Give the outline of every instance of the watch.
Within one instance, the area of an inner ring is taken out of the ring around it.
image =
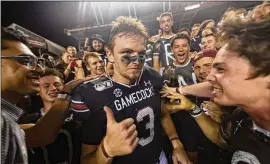
[[[194,108],[189,111],[190,115],[193,117],[198,117],[200,114],[201,116],[201,114],[203,111],[201,108],[196,105],[195,104]]]
[[[71,97],[70,93],[64,92],[60,92],[57,97],[61,99],[65,99],[70,100],[71,98]]]

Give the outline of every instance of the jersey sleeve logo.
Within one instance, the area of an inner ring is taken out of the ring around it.
[[[149,79],[148,81],[144,81],[145,88],[146,87],[149,85],[151,86],[151,81]]]
[[[99,91],[103,91],[104,90],[112,87],[113,85],[112,81],[110,80],[106,80],[108,81],[103,81],[99,83],[94,85],[95,90]]]
[[[121,89],[117,88],[112,92],[114,93],[116,97],[121,97],[122,96],[122,92]]]

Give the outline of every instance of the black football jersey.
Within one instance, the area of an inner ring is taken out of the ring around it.
[[[169,66],[165,67],[165,68],[162,74],[164,81],[171,87],[177,87],[181,86],[188,85],[196,84],[197,82],[196,76],[193,69],[193,60],[190,60],[188,63],[182,66],[175,65],[173,64]]]
[[[145,66],[139,79],[134,85],[129,86],[115,82],[109,77],[104,77],[90,81],[86,81],[76,88],[72,94],[72,102],[71,107],[74,112],[74,117],[82,122],[82,143],[90,145],[99,145],[106,132],[106,114],[102,107],[106,106],[110,107],[114,114],[116,121],[119,122],[127,118],[133,118],[135,122],[138,133],[139,142],[134,152],[129,155],[122,156],[114,158],[113,163],[129,164],[136,163],[141,163],[154,164],[158,162],[161,151],[162,153],[161,128],[161,100],[159,91],[161,90],[163,84],[161,76],[151,68],[147,66]]]
[[[233,152],[232,158],[231,160],[231,164],[269,164],[270,159],[269,155],[270,149],[270,137],[268,137],[262,133],[256,130],[253,130],[253,122],[251,118],[240,108],[238,108],[232,112],[230,119],[222,124],[221,129],[221,135],[223,139],[227,142]]]
[[[173,53],[172,53],[170,44],[171,40],[174,36],[174,35],[169,38],[162,38],[164,37],[158,38],[160,39],[156,41],[153,46],[153,55],[155,56],[159,56],[162,67],[163,67],[173,64],[173,61],[175,61],[175,58],[173,57]]]

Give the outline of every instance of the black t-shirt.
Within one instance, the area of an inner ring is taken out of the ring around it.
[[[155,56],[159,56],[160,61],[163,68],[164,67],[170,65],[172,65],[173,61],[175,61],[174,56],[173,58],[173,53],[172,53],[170,44],[171,40],[174,36],[173,34],[170,38],[164,38],[162,37],[160,38],[154,43],[153,48],[153,55]]]
[[[148,66],[153,67],[153,44],[155,43],[148,41],[146,48],[146,61],[145,62]]]
[[[270,160],[270,141],[269,143],[270,138],[268,136],[268,142],[265,142],[264,139],[260,133],[253,130],[253,124],[251,119],[244,111],[239,108],[232,113],[232,114],[228,122],[225,122],[221,127],[221,134],[222,138],[226,141],[231,148],[234,153],[231,162],[233,164],[269,164]]]
[[[111,108],[118,123],[119,122],[127,118],[132,118],[135,120],[136,128],[138,132],[139,142],[133,153],[127,155],[114,158],[113,163],[129,164],[136,163],[145,163],[154,164],[158,162],[160,154],[162,150],[161,131],[161,100],[159,91],[161,90],[163,84],[161,76],[155,71],[151,67],[145,66],[140,78],[134,85],[128,86],[115,82],[109,77],[104,77],[85,82],[75,89],[72,95],[72,102],[71,106],[77,119],[82,121],[82,143],[90,145],[99,145],[106,132],[106,114],[102,107],[107,106]]]
[[[197,36],[191,39],[190,53],[191,52],[197,51],[197,52],[201,51],[200,42],[201,44],[201,37],[199,36]]]
[[[64,123],[53,143],[47,145],[42,147],[30,148],[28,150],[28,163],[31,164],[45,164],[49,163],[54,164],[66,164],[64,163],[76,164],[80,163],[81,151],[81,127],[80,123],[79,123],[73,119],[73,115],[69,112],[69,117],[66,118]],[[37,118],[34,122],[33,120],[32,123],[36,123],[38,120]],[[40,112],[38,114],[40,119],[41,116],[42,117]]]
[[[163,71],[162,75],[165,82],[168,83],[172,87],[177,87],[181,86],[188,85],[196,84],[197,82],[196,76],[193,70],[193,60],[190,59],[186,64],[182,66],[173,64],[166,67],[165,68]]]

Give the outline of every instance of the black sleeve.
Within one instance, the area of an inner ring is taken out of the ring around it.
[[[153,56],[160,56],[160,47],[161,45],[159,41],[158,41],[154,43],[153,46]]]
[[[106,118],[106,114],[104,110],[101,110],[94,113],[86,120],[82,123],[82,143],[90,145],[98,145],[100,144],[102,139],[106,134],[106,126],[107,122]]]
[[[91,112],[89,108],[85,103],[84,93],[86,92],[87,87],[82,82],[82,84],[77,87],[77,88],[72,91],[71,96],[71,103],[70,107],[74,116],[75,120],[79,121],[83,121],[89,117],[90,113]]]
[[[238,108],[234,110],[228,120],[224,121],[221,126],[220,129],[221,138],[226,144],[230,145],[230,141],[232,138],[234,134],[238,129],[240,124],[244,118],[248,117],[248,115],[244,112],[243,112],[241,108]]]

